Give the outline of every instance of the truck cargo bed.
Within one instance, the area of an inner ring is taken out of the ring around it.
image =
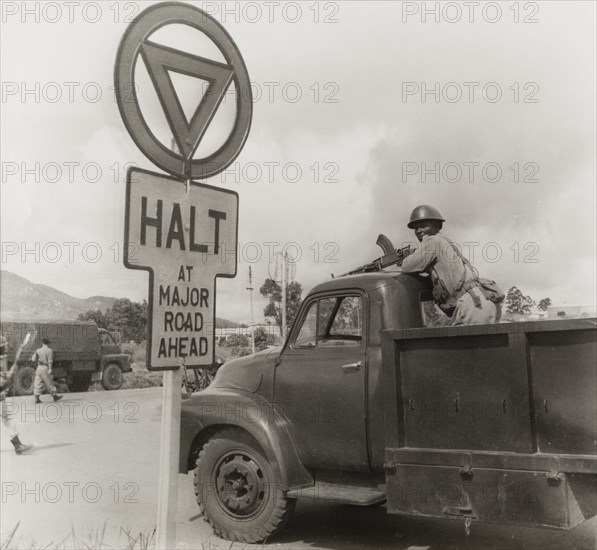
[[[2,322],[2,333],[7,339],[9,343],[9,362],[13,360],[17,349],[27,333],[31,333],[31,339],[23,352],[22,361],[28,360],[33,352],[42,346],[42,338],[48,338],[51,342],[50,346],[53,352],[55,362],[68,360],[91,361],[91,369],[95,368],[92,362],[100,359],[101,355],[97,324],[92,322],[70,321],[35,321],[31,322]]]
[[[388,508],[389,512],[446,517],[469,517],[487,521],[568,528],[596,514],[597,444],[597,356],[595,319],[572,320],[384,331],[382,344],[386,447],[385,465],[388,487]]]

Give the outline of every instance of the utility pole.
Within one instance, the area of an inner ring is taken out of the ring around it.
[[[251,321],[251,330],[252,350],[253,355],[255,351],[254,326],[254,316],[253,301],[253,297],[252,276],[252,269],[249,265],[249,273],[248,277],[249,281],[249,287],[246,289],[250,291],[250,299]]]
[[[282,344],[284,343],[286,338],[287,324],[287,301],[286,297],[287,291],[287,254],[285,253],[282,257],[282,303],[281,307],[282,311],[282,317],[281,338]]]

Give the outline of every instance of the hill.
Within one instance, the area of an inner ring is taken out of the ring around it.
[[[116,298],[97,296],[84,299],[80,299],[69,295],[49,286],[34,283],[25,278],[7,271],[0,271],[0,312],[2,320],[76,319],[79,314],[91,309],[98,309],[103,311],[112,306]]]
[[[118,299],[114,297],[94,296],[84,299],[76,298],[47,285],[33,283],[25,278],[10,272],[2,270],[0,274],[0,318],[4,321],[29,321],[47,319],[74,320],[80,314],[90,310],[98,310],[104,312]],[[216,326],[226,328],[236,327],[237,323],[224,319],[216,318]]]

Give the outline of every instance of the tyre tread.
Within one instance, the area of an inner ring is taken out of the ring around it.
[[[220,526],[207,514],[201,499],[201,493],[199,479],[200,462],[216,439],[230,439],[234,441],[240,441],[255,448],[261,453],[261,450],[246,432],[233,428],[227,428],[210,437],[199,452],[194,473],[194,489],[197,502],[204,519],[210,524],[215,534],[221,538],[232,541],[250,544],[264,542],[283,528],[289,521],[295,506],[296,500],[287,498],[281,489],[276,488],[276,500],[275,507],[266,523],[249,532],[238,533]]]
[[[124,379],[122,371],[122,367],[117,363],[112,362],[104,367],[104,372],[102,378],[101,384],[103,388],[107,391],[116,390],[121,388],[124,382]],[[121,374],[121,382],[119,386],[114,386],[109,382],[107,381],[106,376],[106,370],[112,366],[116,366],[120,370]]]

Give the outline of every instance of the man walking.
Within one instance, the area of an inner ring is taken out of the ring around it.
[[[53,352],[49,346],[51,342],[46,338],[42,338],[42,347],[36,350],[32,357],[33,362],[37,361],[36,373],[34,383],[34,388],[35,404],[41,403],[40,397],[45,386],[55,401],[62,399],[62,395],[58,395],[56,388],[53,382],[52,375]]]
[[[18,349],[15,356],[14,362],[10,370],[8,370],[7,353],[7,340],[2,336],[0,336],[0,409],[2,425],[6,430],[17,455],[23,454],[32,448],[30,445],[25,445],[21,443],[18,433],[7,410],[5,398],[8,391],[14,374],[17,368],[19,359],[23,348],[29,339],[27,337],[25,341]]]
[[[404,273],[429,273],[433,287],[433,298],[438,305],[450,318],[453,325],[498,323],[501,316],[501,304],[505,295],[494,282],[480,278],[476,268],[463,256],[458,248],[450,239],[439,233],[445,221],[437,210],[431,206],[421,205],[413,210],[408,225],[414,232],[421,245],[416,251],[404,259],[402,269]]]

